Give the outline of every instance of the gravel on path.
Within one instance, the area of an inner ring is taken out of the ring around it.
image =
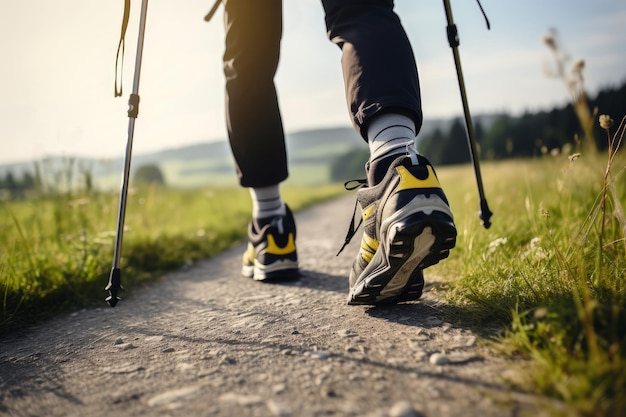
[[[353,209],[354,195],[319,205],[296,214],[302,277],[299,281],[276,283],[256,282],[239,276],[240,258],[245,244],[186,269],[168,274],[158,283],[142,289],[131,289],[115,309],[104,305],[53,319],[32,328],[5,335],[0,345],[0,416],[188,416],[303,416],[440,417],[548,415],[543,412],[556,404],[510,387],[504,380],[515,377],[523,362],[494,354],[471,329],[452,324],[439,307],[441,302],[428,289],[421,300],[389,307],[347,306],[348,274],[361,238],[357,238],[337,257]],[[437,279],[426,274],[427,284]]]

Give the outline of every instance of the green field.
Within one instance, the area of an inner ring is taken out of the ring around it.
[[[623,152],[616,157],[592,154],[556,154],[535,159],[483,163],[483,177],[489,204],[494,213],[492,228],[484,229],[480,224],[475,180],[471,166],[441,167],[438,172],[456,217],[459,239],[449,258],[426,272],[443,276],[447,282],[435,288],[447,303],[443,307],[452,320],[483,332],[487,341],[507,355],[519,355],[531,359],[531,364],[514,383],[564,401],[584,416],[614,416],[626,414],[626,297],[624,285],[626,273],[626,183],[625,179],[626,159]],[[92,192],[40,197],[3,203],[0,221],[2,309],[0,319],[1,331],[24,326],[51,315],[101,303],[106,294],[103,290],[110,270],[118,200],[117,193]],[[148,187],[130,191],[123,256],[124,284],[135,290],[159,277],[160,273],[212,256],[242,240],[251,209],[247,191],[235,187],[188,189]],[[340,194],[341,185],[284,187],[285,197],[295,210]]]
[[[0,331],[23,326],[56,313],[69,311],[103,302],[104,290],[112,265],[114,241],[117,227],[118,193],[64,193],[54,196],[33,197],[27,200],[3,202],[0,220],[0,290],[3,300],[0,316]],[[214,255],[240,242],[245,236],[251,208],[248,191],[239,187],[190,189],[175,189],[147,186],[129,189],[122,256],[123,284],[130,288],[138,288],[139,284],[154,280],[164,271],[171,270]],[[282,191],[295,211],[338,194],[344,189],[337,184],[315,187],[285,186]]]
[[[563,155],[534,160],[520,160],[485,164],[483,168],[489,204],[494,214],[492,227],[486,230],[480,225],[473,173],[470,167],[442,169],[439,174],[454,211],[459,235],[456,249],[451,252],[450,258],[427,271],[450,278],[440,291],[449,302],[448,313],[459,321],[479,329],[503,329],[496,337],[486,331],[486,336],[504,353],[532,358],[532,366],[521,376],[525,384],[538,392],[564,400],[585,416],[615,416],[626,415],[626,229],[624,210],[626,203],[625,159],[622,151],[621,159],[614,159],[607,170],[607,156]]]

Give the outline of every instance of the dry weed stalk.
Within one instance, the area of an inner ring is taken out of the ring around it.
[[[546,67],[546,75],[560,79],[564,82],[571,99],[571,103],[584,133],[583,143],[585,143],[588,150],[597,151],[597,146],[595,142],[593,131],[594,117],[594,113],[590,110],[584,85],[584,78],[583,73],[585,61],[581,59],[574,64],[569,72],[566,70],[566,66],[571,59],[569,55],[563,51],[559,41],[556,29],[551,29],[543,38],[544,42],[553,53],[555,64],[554,68],[550,68]]]

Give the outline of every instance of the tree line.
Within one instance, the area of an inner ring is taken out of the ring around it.
[[[0,176],[0,200],[18,200],[37,195],[51,195],[72,193],[74,191],[91,192],[95,191],[93,175],[91,167],[77,163],[75,158],[63,158],[60,162],[55,164],[50,158],[33,164],[33,170],[22,170],[19,175],[10,170]],[[148,184],[165,185],[165,177],[160,167],[156,164],[143,164],[133,171],[132,180],[134,184]]]
[[[563,149],[567,144],[581,148],[585,131],[573,104],[568,104],[548,111],[526,112],[518,117],[505,114],[495,115],[489,123],[486,118],[474,118],[473,125],[481,159],[486,160],[532,157]],[[438,128],[429,134],[419,137],[418,150],[436,165],[462,164],[470,162],[470,157],[464,118],[454,118],[447,129]],[[608,114],[617,121],[626,115],[626,80],[621,86],[606,88],[599,92],[596,97],[586,100],[588,108],[592,109],[594,120],[591,142],[597,150],[607,150],[606,133],[602,131],[597,121],[599,114]],[[359,147],[339,156],[332,163],[330,169],[331,181],[344,181],[350,178],[360,178],[364,176],[363,168],[368,156],[368,149]]]
[[[578,116],[571,103],[548,111],[526,112],[518,117],[505,114],[498,115],[487,129],[479,120],[474,126],[475,134],[479,146],[481,159],[491,160],[537,156],[556,149],[562,149],[567,143],[578,147],[582,144],[585,133]],[[448,131],[437,130],[420,141],[420,151],[435,163],[440,165],[470,162],[464,121],[459,118],[452,121]],[[587,105],[592,111],[594,120],[592,138],[589,138],[591,146],[598,150],[606,150],[607,146],[606,135],[597,122],[599,114],[606,114],[618,121],[626,115],[626,81],[620,87],[602,89],[595,98],[587,100]]]
[[[9,171],[4,176],[0,176],[0,197],[5,199],[10,198],[24,198],[28,193],[37,189],[37,181],[34,175],[29,172],[23,172],[21,176],[17,177],[13,172]]]

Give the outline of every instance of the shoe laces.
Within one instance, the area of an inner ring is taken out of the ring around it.
[[[361,216],[359,216],[359,221],[356,225],[356,215],[358,203],[356,199],[353,212],[346,236],[344,240],[343,244],[336,255],[337,257],[351,241],[354,235],[355,235],[363,221]],[[361,188],[367,185],[367,179],[354,179],[348,181],[344,183],[344,188],[349,191]]]
[[[353,213],[346,236],[343,243],[336,256],[338,256],[345,248],[349,244],[361,225],[363,220],[361,216],[359,216],[359,221],[356,225],[356,213],[358,204],[358,200],[356,200]],[[361,188],[367,185],[368,181],[367,179],[353,179],[344,183],[344,188],[349,191]],[[419,165],[418,154],[413,148],[407,145],[405,155],[410,157],[412,165]]]

